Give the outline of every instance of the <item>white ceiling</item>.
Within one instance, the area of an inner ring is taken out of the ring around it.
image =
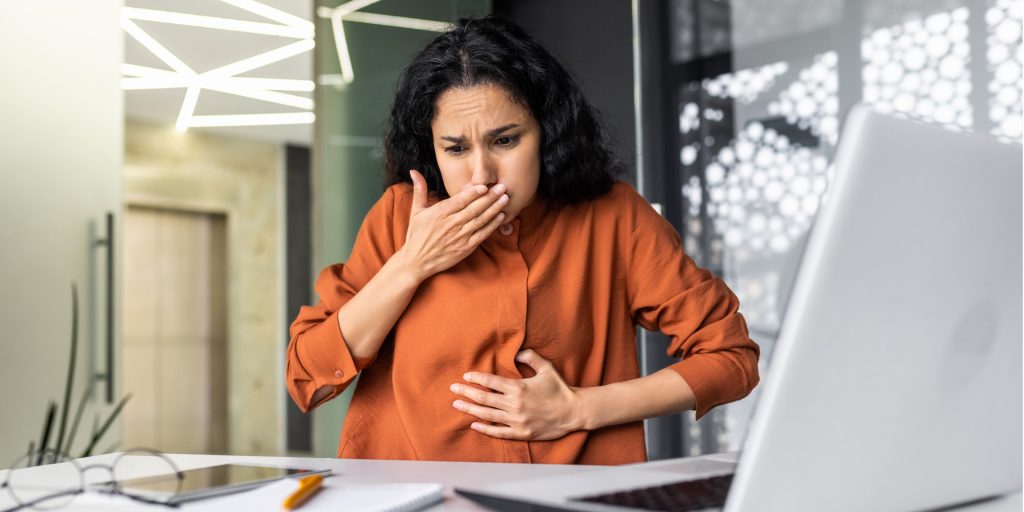
[[[134,20],[135,24],[198,74],[296,42],[293,38],[139,20]],[[125,114],[128,119],[171,126],[175,125],[186,94],[184,86],[178,88],[125,91]],[[125,7],[175,12],[264,23],[276,22],[221,1],[213,0],[125,0]],[[196,116],[303,112],[301,108],[273,103],[205,89],[200,91],[194,112]],[[230,136],[304,145],[311,145],[313,124],[291,125],[211,127],[193,127],[188,129]],[[313,80],[313,51],[307,51],[280,61],[236,75],[243,77]],[[169,70],[169,66],[134,38],[125,33],[125,63]],[[309,21],[313,21],[313,0],[258,0],[262,4]],[[313,92],[287,91],[288,94],[311,99]]]

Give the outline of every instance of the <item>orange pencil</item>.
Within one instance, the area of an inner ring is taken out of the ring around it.
[[[294,509],[298,507],[319,489],[323,480],[323,475],[318,474],[299,479],[299,488],[286,498],[283,504],[284,508],[290,510]]]

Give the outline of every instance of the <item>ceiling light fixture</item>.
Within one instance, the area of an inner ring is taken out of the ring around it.
[[[235,19],[214,17],[175,12],[138,8],[122,7],[122,16],[135,20],[146,21],[239,32],[297,38],[307,38],[312,37],[313,31],[311,27],[300,27]]]
[[[315,86],[312,80],[242,77],[235,76],[308,52],[314,48],[313,23],[253,0],[220,0],[223,2],[274,22],[266,23],[139,8],[122,7],[121,25],[125,32],[168,66],[171,70],[128,64],[122,64],[122,88],[128,90],[186,88],[185,94],[176,123],[176,128],[181,132],[191,127],[242,126],[313,123],[313,99],[278,91],[312,92]],[[292,38],[299,41],[198,74],[138,25],[136,20]],[[213,90],[229,94],[302,109],[308,112],[198,116],[193,114],[202,89]]]
[[[381,0],[352,0],[334,8],[322,7],[317,8],[317,15],[321,18],[330,19],[337,54],[341,72],[341,80],[320,81],[326,83],[345,85],[354,82],[354,72],[345,34],[343,21],[350,21],[401,28],[439,32],[445,32],[451,24],[444,22],[407,17],[360,12],[356,12]]]

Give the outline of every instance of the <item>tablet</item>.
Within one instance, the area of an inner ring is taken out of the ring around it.
[[[178,490],[178,480],[174,474],[169,474],[119,481],[120,490],[125,494],[169,504],[175,504],[247,490],[269,482],[286,478],[298,478],[318,474],[329,474],[331,470],[231,464],[200,468],[182,471],[183,478]]]

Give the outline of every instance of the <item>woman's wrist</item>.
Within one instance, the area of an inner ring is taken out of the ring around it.
[[[405,248],[400,248],[388,261],[386,265],[391,265],[398,277],[409,280],[406,282],[415,289],[417,287],[430,276],[428,272],[412,258],[410,254],[403,249]]]
[[[573,431],[585,430],[587,431],[599,428],[598,421],[594,414],[596,409],[593,405],[595,393],[599,388],[593,388],[573,387],[572,389],[575,395],[575,400],[571,417],[573,421]]]
[[[669,368],[665,368],[651,375],[617,383],[588,387],[572,388],[576,396],[572,416],[576,430],[594,430],[606,427],[695,409],[695,398],[689,384],[676,372]]]

